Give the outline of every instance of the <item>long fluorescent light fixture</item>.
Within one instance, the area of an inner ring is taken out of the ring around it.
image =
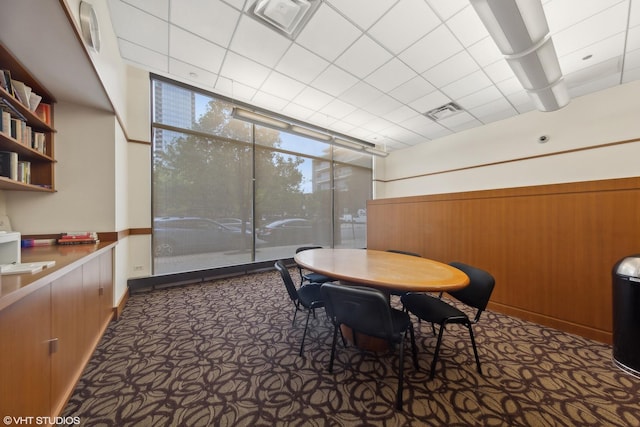
[[[294,40],[320,5],[321,0],[256,0],[250,8],[248,12],[250,16],[274,30]]]
[[[369,153],[378,156],[385,157],[389,154],[382,150],[376,148],[375,144],[331,132],[324,129],[314,127],[313,125],[300,122],[281,116],[273,116],[261,112],[257,112],[238,107],[234,107],[232,111],[232,117],[259,125],[295,134],[328,143],[340,147],[359,151],[363,150]]]
[[[559,63],[549,31],[541,0],[470,0],[472,5],[523,87],[529,94],[537,109],[541,111],[554,111],[567,105],[570,100],[563,78]],[[545,101],[541,101],[540,93],[546,93],[542,97]]]

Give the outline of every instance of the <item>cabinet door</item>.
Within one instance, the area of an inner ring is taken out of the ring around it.
[[[3,416],[22,417],[40,415],[45,416],[51,413],[50,388],[50,337],[51,329],[50,314],[50,286],[47,285],[0,312],[0,341],[2,348],[0,355],[0,412]]]
[[[52,371],[52,396],[56,400],[52,402],[54,413],[59,413],[63,408],[75,385],[75,381],[80,377],[84,364],[83,356],[87,345],[86,341],[85,306],[85,298],[83,288],[83,268],[77,268],[51,283],[52,309],[52,337],[58,340],[57,350],[51,355]]]
[[[100,257],[100,284],[101,306],[100,322],[103,328],[106,328],[107,323],[112,320],[114,312],[113,309],[114,305],[113,296],[113,251],[109,251]]]
[[[101,324],[100,320],[101,304],[100,288],[101,284],[100,277],[100,258],[94,258],[82,266],[83,276],[83,281],[82,285],[84,290],[85,312],[84,311],[82,321],[85,325],[85,339],[87,350],[92,352],[99,338],[101,331]],[[91,356],[87,353],[87,359]]]

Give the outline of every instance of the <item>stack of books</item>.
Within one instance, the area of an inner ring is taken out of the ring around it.
[[[98,234],[95,232],[69,232],[60,234],[62,235],[57,240],[57,244],[62,245],[90,244],[94,244],[99,242]]]

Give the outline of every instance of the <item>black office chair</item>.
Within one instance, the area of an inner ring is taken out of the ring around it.
[[[334,279],[322,274],[313,272],[304,272],[302,267],[299,265],[297,265],[300,274],[301,284],[306,283],[315,283],[320,284],[333,281]],[[296,254],[303,251],[313,249],[321,249],[323,246],[305,246],[301,247],[298,247],[295,252]]]
[[[402,254],[417,257],[421,257],[421,255],[417,253],[403,250],[393,249],[387,249],[386,252]]]
[[[301,285],[297,290],[289,272],[281,259],[275,263],[275,268],[279,271],[288,294],[295,307],[294,317],[293,315],[292,325],[294,324],[297,313],[301,308],[307,311],[307,316],[299,353],[300,357],[303,355],[304,343],[308,327],[310,317],[313,311],[315,317],[315,309],[324,307],[324,302],[322,298],[319,284],[309,284]]]
[[[431,367],[430,380],[434,377],[435,370],[444,330],[447,324],[460,324],[466,327],[469,332],[477,367],[477,371],[482,375],[481,367],[472,326],[478,322],[483,311],[485,310],[495,285],[495,278],[487,272],[478,268],[458,262],[452,262],[450,265],[461,270],[469,276],[470,282],[466,287],[456,291],[448,291],[449,295],[466,305],[477,310],[472,320],[461,310],[446,302],[442,298],[442,292],[436,297],[421,293],[406,293],[401,299],[405,309],[412,313],[422,320],[432,323],[432,329],[435,335],[434,323],[440,325],[437,342]]]
[[[332,372],[336,349],[337,335],[341,324],[353,330],[354,345],[357,345],[357,337],[358,333],[383,339],[387,341],[392,348],[397,343],[399,347],[398,384],[396,399],[396,408],[402,411],[402,398],[404,375],[404,340],[408,330],[410,334],[414,366],[418,370],[417,354],[413,327],[408,314],[402,311],[391,308],[384,293],[376,289],[326,283],[321,286],[322,296],[325,302],[325,309],[334,326],[332,346],[329,368],[329,372]]]

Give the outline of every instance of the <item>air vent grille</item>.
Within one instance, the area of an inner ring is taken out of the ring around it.
[[[424,113],[425,116],[435,121],[438,121],[450,117],[463,111],[461,107],[454,102],[451,102],[444,105],[431,110]]]

